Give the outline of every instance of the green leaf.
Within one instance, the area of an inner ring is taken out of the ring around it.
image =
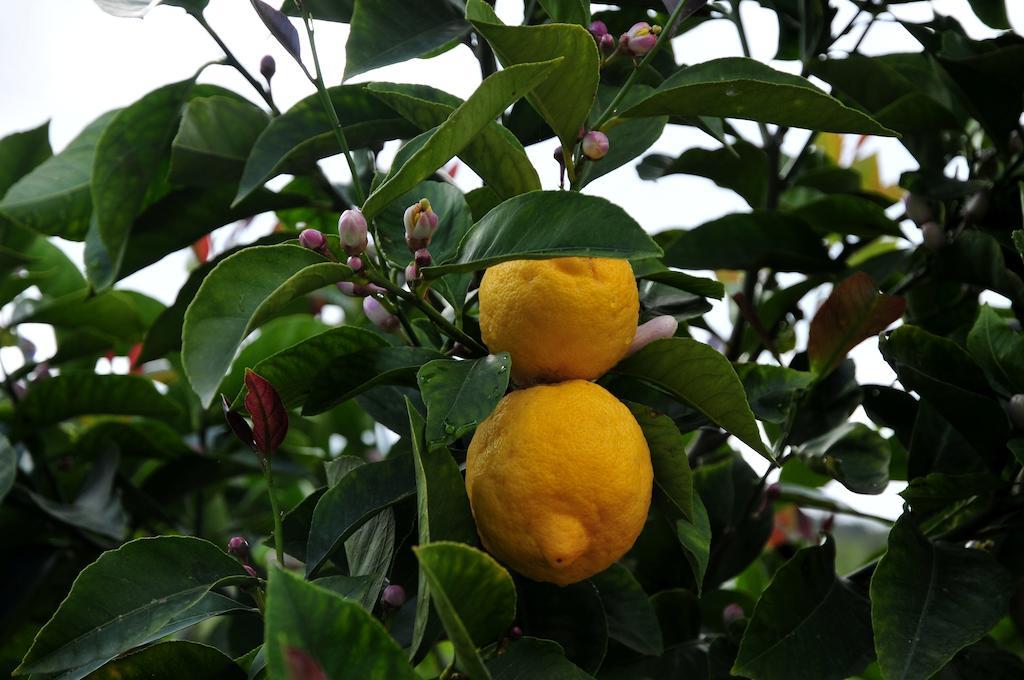
[[[105,661],[134,647],[147,642],[177,615],[181,614],[197,603],[213,588],[248,581],[247,577],[238,562],[209,542],[191,537],[162,536],[134,540],[115,550],[104,553],[78,575],[69,594],[48,623],[39,632],[16,673],[59,673],[101,659]]]
[[[642,429],[650,451],[654,474],[655,488],[661,500],[670,504],[674,511],[673,515],[684,517],[689,520],[694,520],[694,495],[692,473],[686,451],[685,441],[676,424],[667,416],[659,414],[649,407],[640,404],[628,403],[630,411]]]
[[[235,199],[236,204],[277,174],[289,172],[294,174],[313,170],[317,160],[340,153],[331,121],[316,93],[300,101],[281,116],[275,117],[255,142],[245,166]],[[346,139],[352,149],[362,148],[374,143],[415,136],[419,130],[393,111],[368,91],[365,84],[328,88],[328,93],[335,108],[340,114]]]
[[[540,4],[544,10],[554,22],[579,24],[585,27],[590,24],[590,5],[586,0],[540,0]]]
[[[505,67],[541,60],[562,59],[547,79],[526,96],[560,139],[564,149],[571,149],[576,143],[580,130],[585,124],[595,98],[599,81],[600,59],[594,39],[586,29],[579,25],[561,24],[549,24],[538,26],[505,26],[490,6],[481,0],[469,0],[466,5],[466,16],[476,29],[490,44],[498,58]]]
[[[695,493],[693,497],[693,520],[679,519],[675,521],[675,533],[685,551],[686,557],[692,571],[698,595],[701,593],[710,558],[712,533],[708,512],[699,496]]]
[[[270,120],[265,112],[253,104],[235,97],[217,95],[192,99],[186,106],[178,129],[172,143],[169,176],[170,183],[188,186],[206,186],[223,182],[238,182],[253,144],[267,126]]]
[[[108,288],[116,279],[134,221],[146,205],[151,187],[162,180],[161,169],[179,122],[181,110],[194,86],[194,77],[155,90],[114,115],[96,143],[90,186],[93,211],[86,248],[87,275],[90,281],[97,288]]]
[[[34,384],[21,401],[17,413],[20,419],[19,433],[34,431],[78,416],[98,414],[151,417],[176,425],[184,414],[176,402],[161,394],[152,381],[141,376],[79,372],[67,372]]]
[[[724,285],[717,280],[695,276],[678,271],[667,269],[656,260],[642,261],[657,263],[653,271],[637,272],[637,278],[642,280],[651,281],[699,296],[720,299],[724,297],[725,292]],[[634,270],[639,263],[634,262]]]
[[[732,673],[758,680],[840,680],[859,674],[873,658],[869,603],[850,583],[835,574],[835,541],[828,536],[824,544],[802,549],[777,572],[757,603],[744,633]]]
[[[350,277],[352,271],[346,266],[325,260],[321,255],[297,245],[282,244],[275,246],[260,246],[247,248],[225,259],[206,277],[185,314],[182,336],[182,360],[185,374],[204,407],[210,404],[241,343],[252,331],[294,299],[304,294]]]
[[[493,680],[524,680],[528,678],[544,678],[544,680],[591,680],[592,677],[566,659],[562,647],[556,642],[527,636],[511,643],[506,652],[487,660],[487,667],[492,675]]]
[[[628,163],[638,157],[652,146],[661,136],[669,120],[668,116],[661,116],[624,121],[605,130],[609,143],[608,153],[601,159],[596,161],[588,161],[581,171],[584,186]],[[593,123],[597,122],[598,118],[619,91],[618,87],[602,85],[599,89],[591,117]],[[637,84],[632,87],[620,105],[627,106],[646,96],[653,89],[647,86]]]
[[[313,415],[321,413],[358,395],[378,385],[415,384],[415,376],[420,367],[429,361],[444,357],[439,351],[423,347],[387,347],[362,349],[351,354],[347,360],[333,363],[315,377],[309,387],[309,395],[303,406],[303,415]]]
[[[1013,588],[1012,579],[990,554],[985,551],[933,543],[921,534],[910,515],[904,514],[890,532],[887,551],[875,570],[870,587],[872,607],[871,616],[879,665],[885,678],[895,680],[929,677],[943,667],[957,651],[982,638],[1006,613],[1007,603]]]
[[[732,214],[689,230],[674,230],[659,234],[659,242],[665,249],[664,264],[685,269],[734,269],[743,270],[770,267],[780,271],[793,271],[809,273],[827,272],[839,268],[829,257],[820,237],[801,219],[775,212],[755,211],[751,213]]]
[[[422,0],[412,3],[395,0],[355,0],[346,52],[344,80],[377,68],[399,63],[424,55],[466,34],[470,28],[454,4],[443,0]]]
[[[755,145],[742,140],[738,140],[730,146],[711,150],[691,147],[676,158],[658,154],[651,154],[645,157],[636,168],[641,179],[654,180],[676,173],[700,176],[709,179],[719,186],[737,192],[753,209],[765,208],[768,185],[766,171],[768,160],[764,151]]]
[[[988,27],[998,30],[1008,30],[1012,28],[1007,13],[1006,0],[969,0],[972,9],[979,19],[981,19]]]
[[[424,440],[425,422],[410,402],[406,400],[409,418],[416,477],[418,524],[419,529],[418,544],[423,545],[439,541],[453,541],[470,544],[477,543],[476,529],[460,469],[446,447],[430,447]],[[415,618],[410,655],[415,658],[436,639],[440,628],[430,606],[430,587],[425,570],[420,569]]]
[[[871,277],[861,271],[837,284],[811,321],[807,352],[812,371],[821,376],[828,375],[843,361],[850,350],[866,339],[876,335],[901,317],[906,307],[905,299],[878,293],[877,287]]]
[[[955,281],[984,287],[1007,297],[1015,304],[1024,306],[1024,282],[1018,274],[1007,267],[1002,246],[991,234],[971,229],[959,234],[955,240],[943,248],[936,263],[936,275]]]
[[[596,673],[604,660],[608,645],[608,625],[603,605],[596,586],[589,580],[561,586],[550,583],[522,580],[518,582],[520,602],[518,616],[518,622],[526,633],[532,636],[553,641],[561,645],[570,661],[588,673]]]
[[[402,651],[383,626],[357,603],[281,569],[273,569],[267,591],[265,646],[267,658],[267,678],[304,678],[290,670],[289,657],[296,653],[307,655],[319,668],[323,677],[339,680],[414,680],[418,677],[406,661]]]
[[[983,453],[999,451],[1004,447],[1009,431],[1006,415],[991,394],[983,372],[965,351],[951,340],[933,335],[917,327],[905,325],[882,337],[878,347],[884,359],[893,367],[905,389],[915,391],[944,417],[964,437]]]
[[[847,234],[865,238],[880,236],[903,237],[898,224],[889,218],[882,207],[872,200],[858,196],[833,194],[827,195],[800,206],[791,212],[822,234]]]
[[[644,655],[653,656],[660,656],[664,650],[661,630],[654,608],[639,583],[630,571],[619,564],[614,564],[606,570],[594,576],[590,580],[597,589],[607,617],[609,637]]]
[[[826,132],[853,133],[884,136],[896,136],[895,132],[884,127],[864,113],[848,107],[816,87],[806,79],[781,72],[752,59],[737,57],[729,57],[704,62],[679,71],[667,79],[648,97],[620,113],[623,118],[664,115],[679,116],[706,116],[743,119]]]
[[[88,229],[92,205],[90,187],[97,142],[105,129],[117,112],[113,111],[101,116],[88,125],[64,150],[42,162],[12,185],[0,201],[0,214],[20,225],[46,235],[57,235],[70,240],[83,240]]]
[[[993,387],[1001,387],[1005,394],[1010,395],[1024,391],[1024,340],[1019,333],[1012,330],[1004,319],[991,307],[984,305],[980,310],[978,317],[967,337],[967,350],[982,369]]]
[[[899,495],[906,500],[915,513],[924,516],[937,512],[957,502],[979,495],[987,495],[1004,487],[998,478],[989,473],[978,473],[951,475],[939,473],[932,473],[925,476],[912,479],[909,484]]]
[[[387,346],[387,342],[378,334],[348,325],[329,329],[275,353],[252,366],[253,370],[273,384],[287,409],[294,408],[306,402],[312,384],[319,376],[335,364],[345,362],[347,357],[361,350]],[[244,386],[232,403],[236,408],[241,404],[246,392]]]
[[[60,522],[119,542],[124,541],[127,525],[127,518],[118,493],[113,493],[114,476],[118,471],[119,454],[108,447],[92,465],[73,503],[64,503],[53,500],[31,491],[27,492],[32,501],[46,514]]]
[[[630,258],[659,257],[661,251],[639,224],[623,210],[603,198],[573,192],[539,191],[521,195],[505,201],[476,223],[463,240],[456,258],[423,270],[426,277],[435,278],[448,273],[479,270],[508,260],[577,256]],[[602,224],[602,229],[595,229],[594,224]]]
[[[18,459],[16,452],[6,437],[0,436],[0,504],[4,499],[13,486],[16,479]]]
[[[808,442],[799,450],[799,454],[814,472],[832,477],[854,493],[865,494],[879,494],[885,491],[889,481],[890,459],[891,455],[889,442],[874,430],[862,423],[848,423],[823,436]]]
[[[184,677],[193,680],[245,680],[246,674],[232,659],[216,648],[194,642],[182,640],[173,640],[158,643],[108,663],[89,676],[92,680],[179,680]]]
[[[464,149],[480,132],[512,103],[523,96],[552,73],[559,61],[522,64],[505,69],[488,77],[466,101],[452,112],[446,120],[436,127],[409,158],[370,194],[363,206],[367,219],[373,219],[392,201],[408,191]]]
[[[487,554],[464,544],[441,541],[413,548],[430,588],[432,602],[455,648],[456,663],[459,668],[475,679],[488,680],[492,677],[484,665],[477,648],[495,641],[504,634],[513,621],[516,605],[516,593],[513,581],[509,573]]]
[[[655,341],[618,364],[612,371],[618,374],[634,377],[661,389],[701,412],[710,420],[727,431],[770,460],[774,458],[762,440],[742,386],[732,366],[724,356],[707,345],[688,338],[670,338]]]
[[[511,359],[508,353],[503,352],[476,360],[459,361],[446,359],[432,361],[422,366],[417,373],[417,382],[427,408],[426,440],[429,445],[451,443],[472,430],[488,416],[503,396],[508,386]]]
[[[415,475],[412,464],[407,456],[391,456],[383,461],[358,467],[344,476],[321,497],[314,510],[306,550],[306,576],[313,576],[349,536],[379,511],[411,496],[415,491]]]
[[[0,199],[15,182],[33,170],[52,156],[52,151],[49,140],[49,120],[47,122],[33,129],[8,135],[0,140]]]
[[[516,195],[541,188],[540,180],[522,145],[509,130],[494,121],[490,121],[457,155],[482,178],[485,184],[502,198],[509,198]],[[463,101],[452,95],[426,86],[383,83],[371,83],[367,87],[372,93],[422,131],[426,132],[442,124]]]
[[[303,0],[302,5],[307,8],[314,19],[344,23],[350,23],[355,0]],[[296,4],[295,0],[286,0],[279,10],[288,15],[301,17],[302,13]]]
[[[797,395],[810,387],[815,379],[813,374],[784,367],[751,363],[733,364],[742,383],[752,410],[757,418],[764,421],[782,424]]]

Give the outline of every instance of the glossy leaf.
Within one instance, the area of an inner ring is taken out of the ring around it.
[[[52,156],[52,151],[49,140],[49,121],[33,129],[12,133],[0,139],[0,199],[13,184]]]
[[[562,586],[549,583],[523,580],[518,582],[520,601],[518,621],[525,635],[554,641],[564,648],[567,659],[586,672],[593,674],[600,668],[607,652],[608,642],[608,625],[603,605],[596,586],[589,580]]]
[[[896,134],[859,111],[848,107],[819,89],[805,79],[778,71],[764,64],[747,58],[727,57],[698,64],[682,70],[669,77],[648,97],[620,113],[624,118],[663,115],[737,118],[821,131],[891,136]]]
[[[707,345],[687,338],[670,338],[656,341],[621,362],[612,369],[614,373],[634,377],[666,391],[701,412],[710,420],[732,434],[765,457],[771,459],[771,453],[762,441],[740,381],[731,365],[725,357]]]
[[[827,375],[837,367],[854,347],[867,338],[876,335],[902,316],[906,306],[905,299],[878,293],[875,283],[867,274],[858,272],[837,285],[815,315],[811,323],[807,350],[812,370],[819,375]]]
[[[223,260],[204,280],[185,315],[182,337],[182,359],[185,373],[204,406],[210,403],[240,344],[253,330],[298,296],[350,277],[352,272],[348,267],[325,260],[321,255],[296,245],[283,244],[276,246],[258,246],[245,249]]]
[[[1006,321],[992,308],[986,305],[981,307],[978,317],[967,337],[967,349],[971,356],[984,371],[990,383],[1001,388],[1005,394],[1013,394],[1024,391],[1024,338],[1010,328]]]
[[[1001,30],[1008,30],[1012,28],[1007,15],[1007,0],[969,0],[972,9],[979,19],[992,29]]]
[[[548,15],[554,22],[579,24],[583,26],[588,26],[590,19],[590,10],[589,3],[584,0],[540,0],[540,4]]]
[[[423,365],[417,373],[417,382],[427,407],[426,440],[428,445],[449,444],[473,429],[488,416],[503,396],[508,386],[511,360],[509,354],[505,352],[480,359],[463,361],[435,360]]]
[[[658,257],[662,252],[636,221],[620,208],[602,198],[573,192],[544,191],[524,194],[505,201],[474,225],[463,241],[457,258],[423,270],[426,276],[433,278],[452,272],[475,271],[507,260],[578,256],[630,258]],[[601,223],[602,229],[593,229],[595,223]]]
[[[414,466],[407,456],[392,456],[383,461],[358,467],[344,476],[322,496],[315,506],[306,549],[306,576],[314,575],[347,538],[379,511],[415,494],[415,479]]]
[[[512,623],[516,606],[516,592],[511,576],[494,559],[482,552],[464,544],[441,541],[419,546],[414,550],[431,591],[431,600],[454,646],[457,666],[475,678],[487,679],[491,677],[476,648],[491,643],[504,633]]]
[[[890,532],[887,552],[878,564],[871,581],[871,618],[880,669],[886,678],[897,680],[929,677],[940,669],[961,649],[982,638],[1005,613],[1012,586],[1011,578],[986,551],[933,543],[923,536],[909,515],[904,514]]]
[[[898,224],[887,217],[883,208],[871,200],[857,196],[835,194],[827,195],[799,206],[791,212],[823,234],[837,233],[853,235],[865,238],[884,236],[903,237]]]
[[[639,583],[629,570],[619,564],[615,564],[590,579],[597,589],[607,617],[609,637],[644,655],[657,656],[663,652],[662,635],[657,616],[646,594]]]
[[[749,363],[733,364],[742,383],[752,410],[758,419],[770,422],[781,423],[785,421],[787,413],[797,396],[809,388],[814,383],[814,375],[808,372],[794,370],[786,367]]]
[[[551,59],[561,59],[547,81],[540,84],[526,97],[560,139],[565,149],[575,146],[580,130],[585,124],[597,91],[599,79],[599,56],[594,39],[582,26],[566,24],[550,24],[538,26],[508,26],[502,23],[490,6],[481,0],[468,0],[466,7],[466,16],[476,29],[490,44],[501,63],[507,68],[514,65]]]
[[[186,106],[178,129],[172,143],[169,179],[174,184],[190,186],[202,186],[230,181],[237,182],[241,175],[253,144],[269,123],[267,114],[251,103],[222,95],[192,99]]]
[[[532,637],[524,637],[512,643],[506,652],[487,661],[487,667],[491,674],[493,680],[521,680],[527,678],[545,678],[545,680],[590,680],[592,677],[566,659],[563,648],[556,642]]]
[[[162,536],[134,540],[115,550],[107,552],[80,573],[67,597],[52,618],[40,631],[17,673],[54,673],[73,669],[95,660],[105,660],[148,641],[172,619],[197,603],[214,587],[244,582],[248,579],[238,562],[210,543],[193,537]]]
[[[386,205],[412,188],[465,148],[477,134],[512,103],[523,96],[550,75],[559,62],[546,62],[522,64],[502,70],[486,79],[469,98],[423,140],[421,145],[370,194],[363,206],[363,211],[368,219],[377,216]]]
[[[730,147],[715,149],[690,148],[676,158],[658,154],[649,154],[636,168],[641,179],[654,180],[676,173],[700,176],[709,179],[719,186],[736,192],[753,208],[765,208],[768,181],[764,171],[768,161],[766,154],[757,146],[739,139]]]
[[[311,677],[294,675],[289,669],[288,657],[291,649],[306,655],[321,669],[324,675],[334,680],[358,679],[393,680],[413,680],[418,677],[406,661],[403,652],[384,627],[357,603],[281,569],[275,569],[271,574],[267,594],[267,608],[265,642],[268,677],[282,678]]]
[[[885,491],[889,481],[890,457],[890,444],[874,430],[862,423],[848,423],[830,433],[806,443],[798,452],[814,471],[834,478],[854,493],[869,494],[879,494]]]
[[[246,674],[232,659],[214,647],[183,640],[172,640],[158,643],[110,662],[89,676],[94,680],[178,680],[185,677],[196,680],[245,680]]]
[[[695,492],[693,500],[693,521],[684,518],[675,520],[674,527],[676,535],[686,553],[686,557],[692,571],[698,595],[701,593],[710,558],[712,533],[708,512],[699,496]]]
[[[744,633],[732,673],[757,680],[793,679],[840,680],[859,674],[873,657],[869,602],[847,581],[835,574],[835,541],[828,536],[824,544],[803,549],[780,569],[758,601]]]
[[[687,455],[684,438],[675,424],[670,418],[640,404],[630,403],[628,407],[642,429],[650,451],[654,472],[655,488],[663,501],[669,503],[677,515],[694,521],[694,495],[692,473]]]

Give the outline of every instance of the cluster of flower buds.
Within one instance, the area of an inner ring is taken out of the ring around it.
[[[439,216],[433,211],[429,199],[423,198],[405,211],[403,219],[405,230],[405,240],[411,253],[428,247],[434,234],[437,230],[439,223]]]
[[[339,236],[342,247],[349,256],[359,256],[365,251],[368,245],[368,223],[359,209],[351,209],[343,212],[339,220]]]
[[[619,49],[624,53],[633,57],[643,57],[653,49],[661,32],[661,27],[656,25],[652,26],[646,22],[638,22],[619,38]]]
[[[602,53],[609,54],[615,51],[616,47],[616,43],[615,39],[610,33],[606,25],[603,21],[598,20],[591,23],[589,29]]]
[[[427,248],[422,248],[415,251],[413,261],[405,268],[405,277],[407,282],[412,282],[418,280],[420,276],[420,268],[427,267],[432,263],[432,256]]]

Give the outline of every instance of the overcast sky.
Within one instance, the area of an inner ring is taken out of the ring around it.
[[[0,137],[51,121],[51,142],[58,151],[88,123],[106,110],[127,105],[159,86],[191,76],[201,64],[222,58],[219,50],[200,27],[178,7],[157,7],[143,21],[107,16],[90,0],[34,0],[4,3],[0,37]],[[620,204],[649,231],[695,226],[729,213],[749,210],[743,199],[701,178],[676,175],[654,182],[640,181],[632,163],[592,183],[587,190]],[[211,0],[206,17],[244,64],[255,73],[262,55],[274,54],[279,68],[273,84],[276,100],[282,111],[315,91],[255,15],[247,0]],[[417,60],[373,71],[352,81],[379,80],[428,84],[466,98],[480,82],[479,68],[469,49],[462,45],[432,60]],[[688,64],[741,53],[734,26],[725,20],[702,24],[673,41],[677,59]],[[136,289],[170,304],[185,277],[191,256],[180,252],[122,282],[119,287]],[[937,0],[896,6],[894,12],[902,19],[927,20],[933,10],[959,19],[974,38],[995,35],[973,16],[966,0]],[[778,38],[774,14],[747,0],[741,7],[754,58],[770,62]],[[345,25],[317,23],[318,50],[328,85],[339,84],[344,65]],[[897,24],[878,21],[862,44],[861,51],[872,54],[919,50],[918,44]],[[860,152],[881,154],[883,180],[894,183],[902,172],[916,168],[913,160],[895,140],[871,139]],[[695,129],[670,126],[653,150],[674,155],[694,146],[713,148],[717,143]],[[855,350],[860,382],[891,382],[894,374],[879,358],[874,340]],[[246,82],[228,66],[206,68],[200,81],[224,85],[262,104]],[[558,170],[551,157],[552,141],[528,149],[546,188],[557,188]],[[891,494],[871,500],[842,493],[847,500],[893,516],[899,514],[901,499]],[[508,23],[522,20],[522,0],[498,0],[497,11]],[[46,328],[30,329],[43,357],[52,353],[52,337]],[[1024,3],[1009,3],[1011,21],[1018,32],[1024,31]],[[840,7],[839,25],[845,25],[855,10],[844,0],[830,1]],[[456,180],[467,190],[479,182],[464,166]],[[797,130],[788,137],[786,149],[796,152],[807,134]],[[862,32],[858,28],[837,45],[837,53],[850,48]],[[325,164],[331,176],[344,176],[344,164],[335,159]],[[712,324],[725,325],[727,312],[722,304],[711,315]],[[756,126],[740,122],[739,130],[756,141]],[[67,251],[81,262],[81,245],[65,243]],[[773,63],[774,67],[793,72],[799,69],[795,63]],[[10,369],[19,363],[5,350],[4,359]],[[271,221],[262,221],[252,231],[271,229]],[[224,247],[224,229],[217,236],[215,247]],[[916,238],[916,230],[906,229],[908,236]]]

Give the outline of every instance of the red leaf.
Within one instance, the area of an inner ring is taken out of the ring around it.
[[[309,653],[296,647],[286,646],[284,651],[288,680],[330,680],[320,665]]]
[[[199,263],[203,264],[207,262],[212,248],[212,241],[211,236],[208,234],[199,239],[191,246],[196,256]]]
[[[265,455],[270,455],[278,449],[283,441],[288,429],[288,421],[287,412],[277,392],[270,382],[246,368],[244,381],[248,392],[244,401],[246,408],[249,412],[253,423],[253,436],[257,451]]]
[[[235,435],[242,443],[251,448],[254,448],[253,435],[252,429],[243,417],[231,408],[228,398],[222,393],[222,404],[224,416],[229,427]]]
[[[132,347],[128,354],[128,358],[130,363],[130,372],[133,374],[142,374],[142,367],[138,364],[138,360],[141,354],[143,347],[143,343],[138,343]]]
[[[870,276],[859,271],[837,285],[812,320],[808,344],[808,354],[812,370],[822,377],[833,371],[853,348],[866,339],[878,334],[902,316],[906,305],[905,298],[880,294]]]

